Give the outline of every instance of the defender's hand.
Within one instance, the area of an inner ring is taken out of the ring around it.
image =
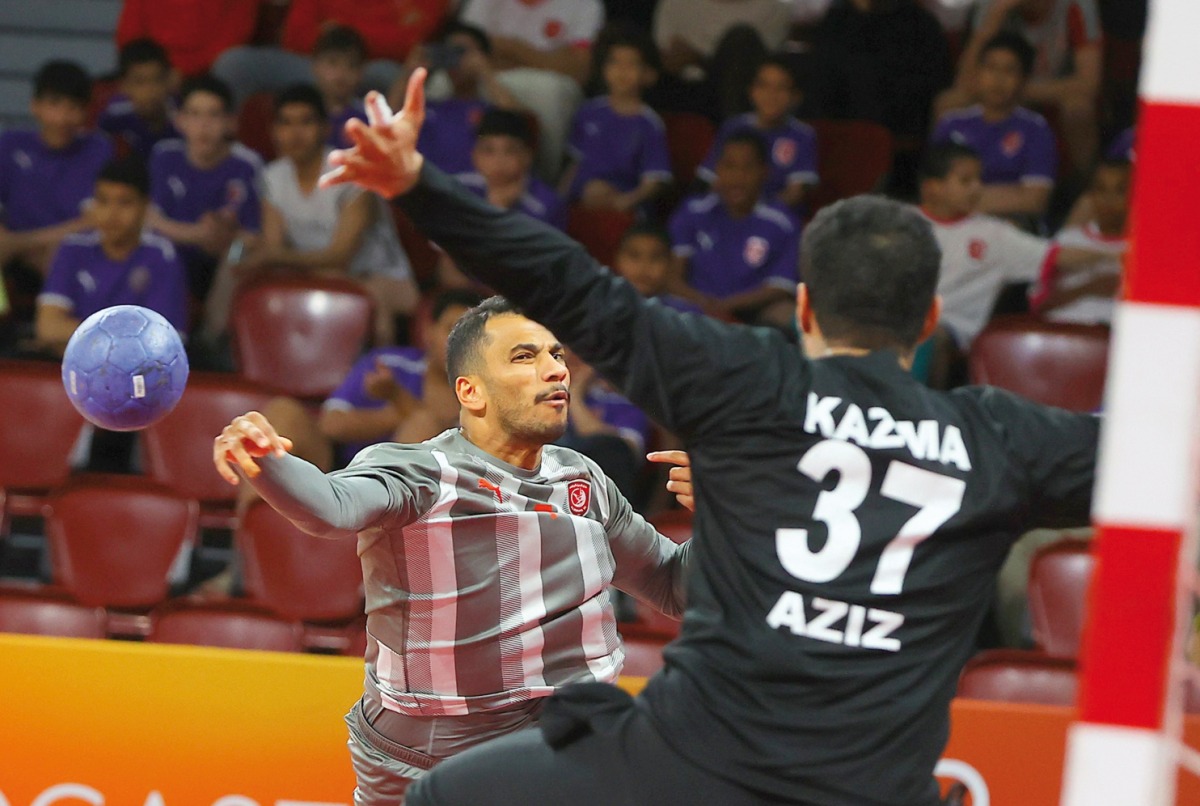
[[[695,508],[694,495],[690,463],[690,458],[686,452],[681,450],[669,450],[665,451],[657,451],[647,454],[647,459],[652,462],[675,465],[669,472],[669,479],[665,487],[675,495],[680,504],[687,509],[694,512]]]
[[[241,481],[234,469],[235,464],[251,479],[261,472],[256,460],[273,453],[279,457],[292,450],[293,444],[288,438],[279,436],[273,427],[261,413],[252,411],[233,419],[214,441],[213,460],[219,475],[234,486]]]

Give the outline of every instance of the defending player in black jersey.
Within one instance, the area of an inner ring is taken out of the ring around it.
[[[401,115],[393,118],[376,95],[367,100],[375,124],[347,127],[358,147],[333,159],[341,167],[325,181],[353,181],[390,197],[465,270],[525,308],[688,446],[696,488],[695,546],[682,636],[666,650],[666,667],[635,702],[611,688],[586,687],[551,698],[540,730],[506,738],[450,760],[409,793],[412,806],[460,804],[819,804],[823,806],[926,806],[939,800],[932,771],[948,735],[948,705],[990,599],[996,572],[1015,537],[1032,526],[1084,523],[1089,510],[1098,433],[1097,419],[1035,405],[1000,390],[977,388],[935,393],[914,381],[906,370],[913,349],[937,324],[938,249],[926,221],[900,204],[860,197],[823,210],[806,232],[797,311],[808,359],[776,333],[682,314],[640,298],[634,289],[594,263],[581,247],[547,226],[484,205],[426,164],[414,147],[422,116],[422,72],[417,72]]]

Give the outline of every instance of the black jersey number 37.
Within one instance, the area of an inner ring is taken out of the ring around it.
[[[819,492],[812,516],[826,525],[828,534],[824,544],[817,552],[810,549],[807,528],[780,528],[776,530],[776,550],[783,568],[796,578],[813,583],[830,582],[842,574],[854,560],[862,539],[862,528],[856,513],[871,490],[872,466],[867,453],[854,443],[827,438],[807,451],[796,466],[799,471],[818,483],[824,482],[835,470],[839,475],[834,488]],[[918,508],[883,549],[870,586],[870,593],[884,595],[900,594],[916,546],[931,535],[960,510],[966,485],[964,481],[893,460],[886,468],[880,489],[881,496]]]

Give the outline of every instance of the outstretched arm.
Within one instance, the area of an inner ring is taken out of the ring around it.
[[[517,303],[532,318],[541,322],[661,424],[684,437],[725,420],[731,410],[754,410],[753,395],[770,398],[770,364],[784,355],[796,360],[796,353],[781,336],[764,331],[727,326],[703,317],[685,316],[642,298],[632,286],[600,267],[582,247],[554,229],[518,213],[502,211],[473,196],[423,160],[415,145],[423,115],[423,71],[418,70],[411,81],[403,113],[393,116],[377,93],[366,98],[370,125],[351,120],[346,130],[357,147],[330,156],[337,168],[321,181],[326,184],[351,181],[397,201],[424,234],[448,252],[460,268]]]

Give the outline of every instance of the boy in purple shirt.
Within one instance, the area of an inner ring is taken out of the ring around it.
[[[686,201],[668,222],[676,263],[671,291],[698,304],[710,315],[773,325],[787,332],[794,332],[794,300],[798,278],[800,222],[784,207],[761,200],[766,177],[768,156],[765,140],[755,132],[741,131],[727,137],[718,157],[712,193]]]
[[[59,355],[81,321],[95,312],[114,305],[129,304],[143,306],[161,314],[184,335],[187,329],[187,294],[184,271],[169,240],[143,229],[148,206],[149,178],[140,158],[133,156],[107,164],[96,179],[91,214],[96,229],[66,236],[52,259],[50,272],[38,301],[35,331],[38,343]]]
[[[665,189],[672,176],[664,126],[658,115],[642,102],[642,93],[655,82],[657,53],[649,34],[633,29],[618,29],[606,42],[599,56],[603,81],[609,93],[584,103],[576,113],[569,141],[569,153],[575,162],[560,186],[566,188],[568,200],[580,202],[583,206],[631,211],[645,205]]]
[[[139,155],[144,161],[149,158],[154,145],[160,141],[180,136],[171,122],[173,107],[170,95],[171,64],[166,50],[153,39],[144,38],[131,41],[121,48],[118,57],[119,92],[111,98],[99,118],[97,127],[111,135],[126,151]]]
[[[86,112],[93,84],[83,68],[70,61],[50,61],[35,74],[31,111],[37,123],[36,130],[9,130],[0,135],[0,209],[4,218],[0,227],[0,260],[7,263],[15,257],[25,268],[10,267],[16,273],[23,273],[36,286],[39,272],[44,275],[51,256],[64,236],[87,228],[85,204],[91,197],[97,173],[114,156],[111,141],[101,132],[85,132]]]
[[[421,49],[419,57],[428,69],[443,69],[451,87],[451,95],[443,100],[427,100],[425,121],[419,137],[419,147],[427,159],[450,175],[473,171],[471,155],[476,130],[485,112],[493,106],[506,109],[519,109],[520,105],[508,90],[497,79],[491,60],[491,43],[487,35],[477,27],[453,21],[444,28],[440,41],[433,47]],[[404,88],[398,81],[397,90],[402,104]]]
[[[983,165],[984,192],[978,210],[992,215],[1039,217],[1045,213],[1057,172],[1057,150],[1054,134],[1042,116],[1018,104],[1031,70],[1036,52],[1020,34],[1003,32],[990,39],[981,49],[976,77],[978,105],[944,115],[938,124],[932,138],[933,143],[952,141],[969,147],[980,155]]]
[[[671,242],[666,232],[651,224],[634,224],[623,234],[615,255],[613,265],[614,271],[629,281],[642,296],[657,300],[662,304],[681,312],[703,314],[702,307],[691,301],[667,292],[671,269]]]
[[[183,139],[163,141],[154,147],[150,163],[152,211],[149,218],[153,227],[174,242],[187,269],[191,291],[199,299],[206,297],[217,267],[236,240],[252,241],[260,228],[259,176],[262,168],[261,159],[250,149],[229,139],[234,126],[232,93],[225,83],[208,75],[186,80],[180,94],[180,107],[176,122]]]
[[[354,117],[366,121],[365,109],[357,95],[357,89],[362,82],[364,65],[367,59],[367,46],[361,35],[353,28],[342,25],[335,25],[325,30],[316,41],[313,52],[312,69],[317,89],[322,95],[331,124],[328,144],[337,148],[347,148],[352,145],[345,135],[345,124]]]
[[[800,208],[808,191],[818,183],[817,160],[817,142],[815,130],[790,114],[802,99],[794,75],[788,63],[779,57],[766,57],[758,67],[749,94],[754,111],[728,119],[722,124],[710,153],[697,169],[698,177],[711,184],[715,177],[715,165],[722,146],[731,134],[745,130],[755,130],[766,139],[769,159],[764,195],[794,210]]]

